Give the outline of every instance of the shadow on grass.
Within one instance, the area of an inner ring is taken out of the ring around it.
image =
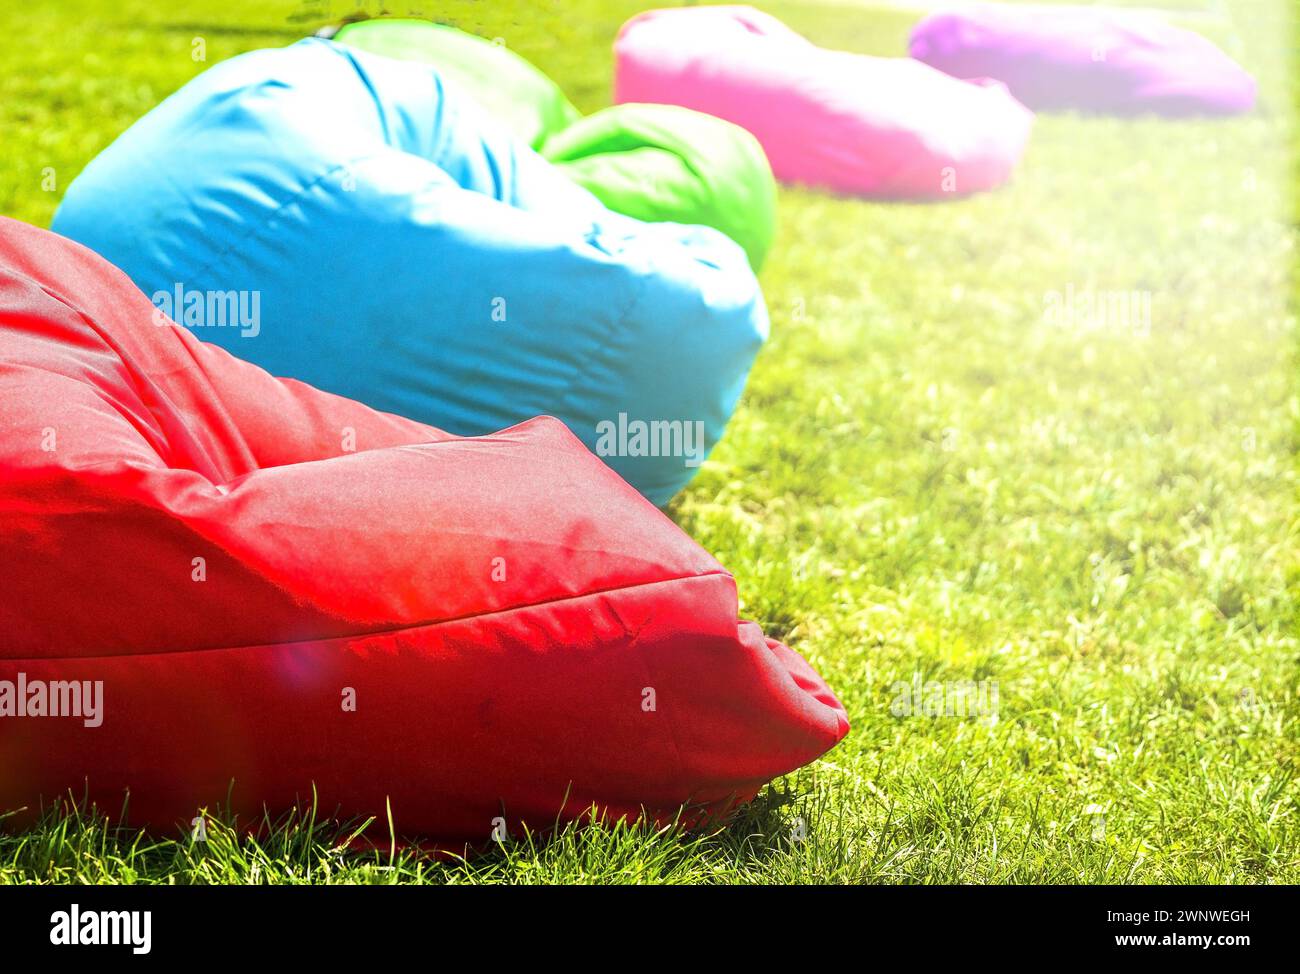
[[[316,796],[281,815],[242,821],[223,809],[199,810],[189,830],[170,835],[129,827],[127,804],[115,814],[70,797],[40,811],[36,822],[13,830],[14,814],[0,815],[0,883],[168,883],[193,884],[450,883],[627,883],[710,882],[738,870],[760,873],[780,858],[798,854],[800,844],[810,841],[821,813],[809,804],[809,795],[773,785],[724,820],[691,829],[683,825],[693,814],[686,808],[667,824],[645,818],[603,821],[593,812],[539,831],[522,828],[504,841],[456,851],[399,838],[391,821],[343,818],[319,811]]]
[[[322,24],[315,21],[304,21],[302,25],[287,25],[283,27],[267,26],[248,26],[210,23],[169,22],[150,25],[159,32],[202,36],[233,37],[269,37],[298,39],[309,36]]]

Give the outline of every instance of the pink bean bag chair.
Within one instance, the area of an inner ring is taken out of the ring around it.
[[[916,26],[909,41],[912,56],[957,77],[990,76],[1005,82],[1016,97],[1034,109],[1076,109],[1117,114],[1156,113],[1171,116],[1237,114],[1252,109],[1256,83],[1250,74],[1206,38],[1141,12],[1085,7],[1025,7],[1000,4],[983,4],[930,15]]]
[[[768,15],[743,5],[648,11],[625,23],[616,41],[615,101],[675,104],[716,115],[750,130],[763,145],[776,176],[782,180],[853,194],[885,198],[935,198],[989,189],[1006,181],[1022,153],[1032,125],[1032,115],[996,81],[961,81],[908,58],[881,58],[819,48]]]

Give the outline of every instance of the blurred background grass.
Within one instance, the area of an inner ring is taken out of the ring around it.
[[[844,699],[855,730],[828,758],[782,782],[725,832],[704,838],[630,830],[569,831],[549,846],[513,849],[464,866],[345,856],[325,833],[288,829],[277,852],[239,844],[134,843],[67,820],[0,841],[0,880],[331,881],[674,881],[1217,882],[1300,881],[1297,568],[1294,247],[1296,23],[1286,0],[1179,0],[1174,17],[1214,38],[1261,80],[1258,109],[1242,119],[1182,121],[1042,115],[1014,182],[996,193],[936,204],[883,204],[783,189],[777,245],[762,277],[774,328],[723,444],[670,513],[738,577],[744,611],[810,658]],[[287,44],[351,13],[383,13],[379,2],[65,0],[36,9],[0,8],[6,56],[0,68],[0,212],[46,227],[67,181],[131,122],[208,65],[251,48]],[[536,3],[390,1],[387,13],[430,17],[504,42],[555,78],[584,111],[609,103],[612,40],[620,24],[647,4],[612,0]],[[758,3],[821,45],[899,56],[922,7],[835,0]],[[999,720],[893,716],[891,685],[918,672],[927,680],[997,680]],[[1049,293],[1149,294],[1150,329],[1064,327],[1044,314]],[[796,818],[807,824],[807,839],[790,841]],[[205,43],[206,63],[192,59],[196,37]]]

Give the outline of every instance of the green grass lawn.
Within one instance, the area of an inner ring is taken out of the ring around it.
[[[1295,28],[1284,0],[1182,0],[1189,23],[1211,35],[1261,79],[1259,108],[1245,119],[1182,122],[1042,116],[1014,182],[996,193],[938,204],[880,204],[783,189],[777,244],[762,277],[773,325],[738,412],[704,471],[670,509],[676,521],[737,576],[744,613],[807,656],[846,703],[854,731],[823,760],[775,784],[733,824],[711,835],[635,827],[568,829],[548,842],[520,842],[467,863],[434,861],[410,852],[347,853],[347,828],[296,817],[259,842],[216,827],[206,841],[119,833],[69,815],[0,839],[0,882],[175,882],[1300,882],[1300,645],[1297,640],[1296,390],[1292,204]],[[205,67],[190,52],[202,37],[208,64],[256,47],[286,44],[365,4],[268,0],[67,0],[42,6],[0,5],[6,55],[0,69],[0,212],[46,227],[66,183],[128,124]],[[393,13],[416,11],[505,42],[555,77],[585,111],[608,103],[612,37],[623,20],[651,3],[599,0],[541,4],[388,0]],[[821,44],[898,55],[917,13],[848,0],[760,4]],[[896,682],[997,681],[998,717],[896,716]],[[1051,295],[1135,296],[1137,319],[1065,323],[1048,313]]]

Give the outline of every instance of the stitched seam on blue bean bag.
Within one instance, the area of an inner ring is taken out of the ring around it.
[[[650,275],[646,273],[636,273],[638,278],[625,305],[612,320],[607,335],[607,341],[600,345],[601,363],[606,372],[621,374],[624,370],[618,366],[628,358],[630,347],[628,339],[628,321],[634,309],[641,305],[650,285]],[[586,377],[580,368],[575,368],[567,389],[560,401],[560,408],[567,415],[572,416],[579,412],[575,401],[579,394],[589,392],[589,389],[578,389],[578,380]],[[595,425],[590,431],[575,431],[581,441],[595,440]],[[616,267],[626,274],[634,270],[621,260]],[[588,417],[597,422],[615,417]]]
[[[331,167],[300,188],[273,208],[263,212],[259,220],[248,228],[246,232],[222,250],[213,254],[209,261],[200,267],[187,270],[177,268],[179,278],[200,278],[231,255],[242,249],[245,244],[268,229],[268,225],[286,208],[297,203],[327,180],[342,172],[348,172],[361,163],[378,157],[381,153],[368,153]]]

